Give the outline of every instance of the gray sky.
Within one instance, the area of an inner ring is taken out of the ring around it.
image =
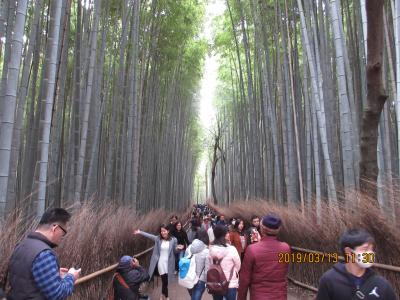
[[[217,80],[219,63],[218,58],[215,54],[211,54],[211,56],[207,56],[206,58],[203,77],[201,82],[200,95],[200,121],[203,128],[204,132],[208,132],[214,124],[216,111],[213,103],[214,103],[215,90],[218,82]],[[225,10],[226,6],[224,0],[210,0],[206,9],[206,21],[203,28],[203,34],[211,44],[213,38],[212,19],[222,14]],[[204,176],[206,167],[208,160],[206,150],[203,154],[198,171],[200,176]]]

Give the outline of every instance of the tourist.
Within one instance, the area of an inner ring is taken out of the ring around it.
[[[24,240],[17,245],[11,257],[9,265],[9,281],[11,288],[9,294],[9,298],[14,300],[35,299],[45,299],[52,300],[65,299],[73,293],[74,287],[74,283],[80,276],[80,270],[60,268],[56,252],[53,249],[58,246],[67,233],[68,226],[71,216],[67,211],[61,208],[50,208],[43,215],[36,230],[28,235]]]
[[[202,227],[205,231],[209,231],[208,230],[211,226],[211,224],[210,219],[208,215],[206,215],[205,217],[204,215],[202,226],[201,224],[201,229]]]
[[[261,237],[260,223],[260,219],[258,216],[254,215],[251,218],[251,225],[247,231],[246,235],[247,237],[247,245],[249,245],[257,242],[260,241]]]
[[[375,242],[373,237],[366,231],[362,229],[353,229],[345,232],[341,237],[339,242],[341,254],[345,257],[345,262],[340,262],[334,265],[331,269],[324,273],[320,280],[318,289],[317,300],[342,300],[363,299],[368,300],[373,299],[396,300],[397,298],[393,288],[387,280],[381,276],[376,274],[372,268],[375,259],[374,246]]]
[[[232,245],[237,249],[238,253],[241,258],[241,260],[243,260],[244,254],[244,252],[246,248],[247,241],[246,236],[244,230],[244,221],[240,219],[236,219],[235,225],[233,227],[229,234],[230,234],[230,240]]]
[[[114,297],[115,300],[140,300],[140,284],[148,280],[149,279],[149,275],[146,269],[142,267],[137,259],[130,256],[124,255],[120,260],[116,272],[113,277]]]
[[[250,288],[250,300],[256,300],[260,299],[265,300],[287,300],[287,285],[288,263],[279,262],[279,254],[290,253],[290,248],[287,243],[281,242],[276,238],[281,228],[281,219],[276,214],[268,214],[263,218],[261,226],[262,237],[259,242],[248,246],[245,253],[240,275],[240,281],[238,293],[238,300],[246,300],[248,291]]]
[[[188,238],[186,231],[183,228],[182,224],[179,220],[175,225],[175,227],[172,233],[172,235],[176,238],[179,245],[183,245],[183,249],[179,251],[176,255],[175,260],[175,271],[177,272],[179,268],[179,266],[178,268],[180,258],[184,256],[185,251],[189,244],[190,244]]]
[[[135,236],[139,234],[154,241],[155,243],[150,262],[149,270],[148,272],[151,279],[156,274],[160,276],[162,281],[162,293],[161,300],[169,300],[168,293],[168,282],[170,282],[174,279],[175,263],[175,254],[185,247],[177,244],[177,239],[171,236],[168,229],[167,230],[168,226],[162,224],[159,228],[159,234],[158,236],[148,233],[142,231],[138,229],[134,231]]]
[[[197,219],[192,219],[190,222],[191,226],[188,231],[187,234],[189,242],[190,244],[194,239],[198,229],[200,228],[200,224]]]
[[[210,256],[210,261],[220,260],[220,264],[226,278],[229,282],[229,286],[227,294],[221,296],[219,295],[213,295],[213,300],[235,300],[237,293],[237,289],[239,285],[239,278],[238,273],[241,267],[241,263],[239,255],[235,247],[231,246],[227,241],[226,238],[228,235],[228,230],[226,226],[222,225],[217,225],[214,229],[214,233],[215,239],[209,250]]]
[[[174,215],[170,217],[170,222],[167,227],[167,228],[171,235],[172,233],[173,235],[173,231],[175,230],[176,223],[178,222],[178,216]]]
[[[207,232],[203,229],[199,229],[196,234],[196,236],[192,243],[186,251],[185,256],[191,255],[195,255],[196,269],[196,273],[199,279],[197,283],[192,289],[188,290],[192,300],[200,300],[205,290],[206,278],[207,273],[209,264],[209,248],[208,250],[209,242],[209,238]]]

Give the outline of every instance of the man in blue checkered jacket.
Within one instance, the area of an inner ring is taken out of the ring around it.
[[[36,231],[31,233],[20,243],[16,247],[11,257],[9,268],[9,278],[11,289],[9,295],[9,299],[14,300],[33,299],[31,300],[62,300],[67,298],[73,292],[75,280],[80,277],[80,270],[60,268],[57,256],[53,250],[61,241],[67,233],[67,224],[72,216],[67,211],[61,208],[53,208],[47,210],[43,215]]]

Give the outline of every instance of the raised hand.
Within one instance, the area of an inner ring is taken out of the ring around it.
[[[140,266],[139,260],[135,258],[134,257],[132,262],[134,267]]]
[[[137,230],[134,230],[134,235],[140,234],[141,231],[139,229],[135,229]]]

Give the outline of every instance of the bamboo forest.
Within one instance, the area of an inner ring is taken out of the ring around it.
[[[286,218],[283,236],[291,246],[325,250],[331,246],[335,249],[340,233],[351,224],[362,224],[372,231],[381,253],[391,253],[379,263],[400,266],[400,201],[400,2],[393,0],[0,0],[0,229],[1,260],[8,259],[15,245],[49,208],[63,207],[78,216],[66,241],[84,243],[84,236],[105,242],[104,249],[80,255],[72,248],[61,247],[63,262],[73,263],[66,253],[75,253],[86,270],[94,271],[111,263],[126,251],[143,251],[145,247],[127,237],[135,227],[156,230],[151,220],[168,220],[172,212],[182,216],[195,205],[207,203],[216,212],[225,216],[246,218],[276,209]],[[291,271],[294,277],[316,287],[322,268],[313,275],[309,266],[309,274],[297,269]],[[95,286],[80,290],[75,299],[102,299],[93,291],[104,290],[101,279]],[[400,291],[400,273],[381,273]],[[107,230],[116,235],[114,243],[105,238]],[[130,219],[137,223],[129,227],[122,221]],[[305,224],[313,224],[316,230],[312,233]],[[94,232],[85,231],[86,220]],[[117,251],[114,245],[121,245],[132,240]],[[347,221],[358,215],[361,221]],[[129,231],[126,237],[116,229]],[[4,264],[0,262],[0,276]]]

